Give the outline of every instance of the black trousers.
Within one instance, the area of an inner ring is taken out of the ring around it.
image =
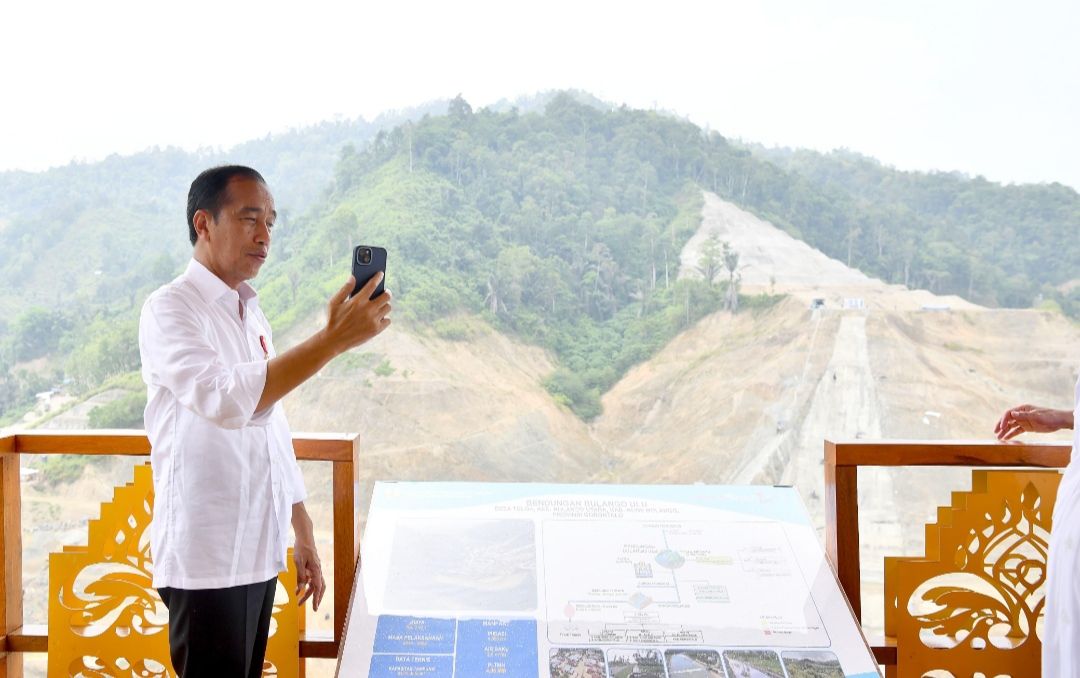
[[[277,582],[276,578],[265,582],[222,589],[196,590],[161,588],[159,593],[169,612],[169,636],[171,661],[180,678],[260,678],[262,671]]]

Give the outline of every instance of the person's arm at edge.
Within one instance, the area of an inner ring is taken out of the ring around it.
[[[389,325],[390,293],[385,292],[374,300],[368,300],[382,277],[381,273],[375,276],[352,298],[347,297],[356,281],[352,277],[329,301],[327,326],[299,344],[272,359],[267,363],[266,380],[255,411],[260,412],[271,406],[301,384],[308,380],[338,355],[374,337]]]

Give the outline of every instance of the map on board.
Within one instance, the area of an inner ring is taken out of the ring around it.
[[[455,483],[376,483],[362,548],[363,569],[352,599],[337,676],[361,678],[647,678],[848,678],[880,675],[825,557],[800,499],[793,488],[706,486],[615,486]]]

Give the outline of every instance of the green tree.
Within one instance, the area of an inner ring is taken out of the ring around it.
[[[61,311],[51,311],[36,306],[20,313],[12,324],[12,349],[15,362],[31,360],[56,350],[64,334],[71,326],[71,320]]]
[[[698,262],[698,269],[702,274],[706,283],[713,284],[723,261],[724,252],[721,247],[719,236],[715,233],[710,233],[701,248],[701,255]],[[727,247],[727,243],[724,243],[724,247]]]
[[[143,414],[147,401],[147,395],[145,391],[126,394],[107,404],[98,406],[92,409],[89,414],[89,427],[93,429],[126,429],[130,428],[139,429],[143,428]]]
[[[740,277],[736,273],[741,255],[731,247],[726,240],[723,244],[722,255],[724,267],[728,271],[729,277],[724,304],[725,308],[734,313],[738,311],[739,299],[738,292]]]

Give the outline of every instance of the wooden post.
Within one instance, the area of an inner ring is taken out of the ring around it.
[[[351,596],[354,575],[358,563],[360,536],[358,526],[357,494],[359,445],[358,436],[351,439],[351,453],[348,459],[333,462],[334,570],[334,642],[339,650]]]
[[[826,552],[836,571],[837,577],[848,599],[855,616],[861,623],[861,586],[860,541],[858,515],[858,487],[857,466],[840,466],[834,441],[825,440],[826,523]]]
[[[0,578],[0,638],[2,642],[0,649],[0,678],[21,678],[23,674],[22,653],[9,651],[8,642],[10,634],[21,628],[23,624],[22,557],[21,524],[20,457],[16,451],[15,438],[11,436],[0,439],[0,561],[5,569]]]

